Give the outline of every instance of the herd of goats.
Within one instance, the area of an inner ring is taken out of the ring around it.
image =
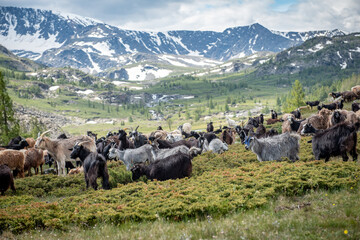
[[[267,126],[282,121],[282,133],[280,134],[274,129],[267,130],[264,125],[264,114],[249,118],[246,124],[239,125],[233,120],[227,117],[227,126],[215,130],[212,122],[208,123],[206,132],[192,131],[189,123],[182,124],[178,129],[171,132],[164,131],[160,125],[157,130],[147,135],[140,133],[137,128],[127,132],[127,129],[121,129],[117,132],[110,132],[104,137],[99,138],[93,132],[89,131],[83,136],[67,137],[64,133],[54,139],[45,136],[49,131],[39,134],[37,139],[17,137],[11,140],[8,145],[0,148],[0,190],[2,194],[9,188],[15,191],[13,176],[24,177],[26,171],[30,176],[32,167],[37,175],[39,171],[43,174],[42,168],[43,164],[56,165],[56,170],[52,168],[46,169],[45,173],[56,173],[62,175],[84,172],[86,185],[97,189],[97,178],[102,178],[102,189],[109,189],[109,176],[107,166],[107,160],[120,160],[132,174],[132,179],[136,180],[144,175],[149,179],[165,180],[189,177],[192,172],[192,161],[193,157],[208,151],[219,154],[228,150],[228,145],[234,144],[238,135],[242,144],[256,154],[259,161],[267,161],[287,159],[294,161],[299,160],[300,135],[309,134],[313,135],[311,142],[315,159],[319,160],[324,157],[327,162],[331,156],[341,156],[344,162],[348,160],[347,151],[352,156],[353,160],[357,160],[356,144],[357,140],[357,134],[360,124],[360,104],[352,102],[352,111],[343,110],[343,103],[355,100],[360,98],[360,86],[355,86],[349,91],[329,94],[335,98],[333,103],[319,105],[320,101],[306,102],[309,107],[318,107],[318,112],[305,119],[301,118],[301,107],[290,113],[283,114],[279,119],[276,112],[271,110],[270,118],[266,120]],[[77,168],[70,162],[76,162]]]

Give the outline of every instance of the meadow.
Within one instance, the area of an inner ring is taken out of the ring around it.
[[[86,190],[82,175],[61,177],[50,175],[34,176],[16,180],[17,193],[7,192],[0,202],[0,228],[4,238],[28,239],[33,238],[39,239],[56,238],[67,239],[72,238],[76,239],[116,237],[123,239],[140,239],[150,236],[162,239],[207,239],[211,238],[230,239],[296,238],[301,239],[360,238],[359,188],[360,166],[356,161],[343,162],[337,158],[332,158],[330,162],[314,161],[310,144],[306,143],[311,137],[303,137],[301,141],[300,160],[294,163],[286,160],[279,162],[257,162],[255,154],[247,150],[239,143],[232,145],[228,151],[220,155],[209,153],[203,154],[193,159],[193,172],[191,178],[163,181],[149,181],[143,178],[136,182],[132,182],[131,175],[119,162],[109,162],[109,169],[111,190]]]

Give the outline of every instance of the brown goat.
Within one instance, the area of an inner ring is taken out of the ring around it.
[[[26,149],[34,148],[35,144],[35,140],[32,138],[28,138],[24,139],[26,140],[29,145],[29,146],[26,147]]]
[[[17,150],[2,150],[4,151],[0,151],[0,165],[5,164],[3,165],[7,165],[11,170],[16,170],[19,172],[19,176],[22,177],[24,177],[24,165],[25,157],[24,150],[21,151]]]
[[[58,171],[58,175],[66,176],[65,167],[65,161],[71,161],[70,154],[72,149],[76,142],[85,142],[87,143],[83,146],[88,149],[92,152],[96,152],[96,146],[93,138],[86,136],[79,136],[66,139],[51,139],[43,135],[50,131],[45,131],[41,136],[40,135],[36,141],[35,147],[48,151],[50,155],[52,155],[57,164]]]
[[[280,119],[267,119],[266,121],[267,125],[275,124],[275,123],[280,121]]]
[[[360,96],[360,85],[357,85],[351,88],[352,93],[353,92],[358,96]]]
[[[26,151],[25,158],[24,170],[25,172],[28,171],[28,176],[31,176],[31,168],[34,168],[35,174],[37,175],[39,171],[39,166],[41,175],[43,173],[42,168],[43,164],[45,164],[45,161],[44,156],[47,155],[47,151],[45,150],[32,148]]]
[[[15,193],[16,191],[14,184],[13,175],[10,168],[6,165],[0,165],[0,189],[1,195],[4,195],[5,191],[10,187]]]
[[[235,129],[231,128],[227,128],[229,129],[225,129],[220,136],[221,141],[222,141],[228,144],[229,145],[233,144],[234,142],[235,144],[236,133]]]
[[[305,121],[301,122],[298,132],[300,134],[303,127],[306,123],[309,123],[317,129],[327,129],[329,124],[330,118],[331,120],[332,111],[331,111],[327,109],[321,109],[318,114],[313,115],[306,119]]]

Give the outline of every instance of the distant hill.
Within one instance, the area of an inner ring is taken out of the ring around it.
[[[40,64],[28,59],[19,57],[14,54],[6,48],[4,46],[0,45],[0,67],[2,67],[11,70],[28,72],[37,70],[45,67],[44,65]]]

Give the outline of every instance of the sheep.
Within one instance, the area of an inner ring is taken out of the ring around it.
[[[0,151],[0,165],[5,164],[3,165],[7,165],[11,170],[17,170],[19,173],[20,177],[24,177],[24,169],[25,155],[23,151],[13,150],[2,150],[4,151]]]
[[[317,106],[321,103],[318,101],[307,101],[306,104],[310,106],[311,110],[313,108],[311,107]]]
[[[148,179],[152,180],[156,179],[160,181],[165,181],[163,180],[182,178],[190,176],[192,172],[192,168],[191,157],[187,154],[179,153],[179,154],[168,157],[149,164],[150,165],[141,164],[135,165],[131,170],[132,174],[132,178],[134,181],[138,179],[144,174]]]
[[[360,96],[360,85],[357,85],[351,88],[352,93],[353,92],[358,96]]]
[[[27,150],[25,154],[25,159],[24,170],[25,172],[28,171],[28,176],[31,176],[31,168],[34,168],[35,173],[37,176],[39,169],[38,169],[40,166],[40,172],[42,175],[42,165],[45,164],[45,160],[44,156],[47,155],[47,151],[45,150],[37,149],[34,148]]]
[[[107,167],[106,160],[102,155],[96,152],[92,152],[82,145],[86,142],[82,142],[80,143],[76,143],[71,151],[70,157],[74,159],[79,158],[83,163],[84,174],[85,176],[86,188],[88,188],[90,183],[94,190],[97,190],[98,185],[96,181],[97,178],[100,177],[102,178],[102,183],[103,189],[110,189],[109,182],[109,176]]]
[[[282,157],[286,157],[291,160],[294,161],[298,160],[299,145],[300,137],[298,134],[288,133],[282,133],[284,134],[277,135],[269,138],[257,139],[253,137],[247,137],[245,141],[245,146],[246,150],[251,149],[257,156],[258,161],[264,161],[281,160]]]
[[[133,149],[119,150],[113,147],[109,150],[108,158],[111,159],[119,159],[123,162],[126,167],[128,171],[132,168],[135,163],[142,163],[148,160],[150,162],[154,162],[156,158],[153,153],[151,144],[147,144],[140,147],[141,148]]]
[[[86,141],[86,147],[92,152],[96,152],[96,148],[95,141],[90,137],[86,136],[82,136],[74,137],[66,139],[51,139],[43,136],[50,131],[46,131],[37,138],[35,145],[35,147],[40,149],[47,150],[48,152],[54,159],[57,163],[58,175],[66,176],[65,169],[65,161],[71,161],[70,155],[71,151],[69,149],[75,145],[75,142],[82,142]]]
[[[342,156],[344,162],[348,160],[347,151],[352,155],[354,161],[356,161],[358,156],[356,151],[357,137],[357,131],[359,127],[359,123],[354,125],[343,122],[332,127],[324,130],[317,129],[312,126],[312,124],[305,124],[301,134],[309,133],[313,133],[315,134],[312,139],[312,143],[313,153],[315,157],[315,160],[320,160],[320,158],[325,158],[325,162],[327,162],[331,156]]]
[[[214,153],[220,154],[228,150],[228,145],[217,138],[212,140],[210,143],[203,137],[199,139],[199,145],[202,149],[203,154],[205,152],[211,151]]]
[[[178,129],[179,130],[182,132],[186,132],[186,133],[190,134],[192,126],[190,123],[184,123],[184,124],[179,126]]]
[[[0,165],[0,189],[1,195],[4,195],[6,190],[10,187],[14,193],[16,191],[14,183],[13,175],[10,168],[6,165]]]
[[[227,124],[228,122],[228,127],[232,128],[236,127],[237,123],[233,120],[231,119],[227,116],[226,115]]]

